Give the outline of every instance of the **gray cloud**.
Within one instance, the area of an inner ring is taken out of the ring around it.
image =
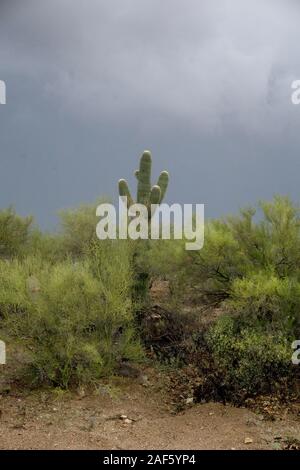
[[[298,168],[296,159],[300,113],[290,102],[291,80],[300,77],[300,59],[297,51],[300,35],[298,24],[299,5],[293,0],[202,0],[164,0],[91,0],[84,2],[77,0],[28,0],[3,4],[0,19],[0,79],[5,79],[8,87],[8,105],[0,110],[0,128],[4,163],[0,178],[5,193],[2,197],[2,205],[12,200],[24,211],[32,210],[45,222],[56,207],[92,197],[99,192],[114,193],[115,181],[121,176],[128,177],[139,153],[146,146],[157,152],[159,163],[172,169],[174,185],[169,197],[204,202],[212,214],[235,209],[240,204],[279,192],[297,194],[295,172]],[[13,174],[18,181],[17,189],[6,173]],[[36,191],[41,195],[37,202]]]

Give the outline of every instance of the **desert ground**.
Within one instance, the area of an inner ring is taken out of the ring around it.
[[[270,449],[297,448],[296,441],[300,439],[299,411],[290,412],[288,408],[281,408],[272,414],[272,407],[268,401],[262,404],[266,406],[254,411],[243,407],[234,407],[228,404],[215,403],[189,404],[183,411],[175,412],[167,397],[160,372],[148,370],[149,378],[146,384],[142,384],[136,379],[120,377],[114,377],[96,386],[88,391],[82,388],[72,392],[64,392],[60,390],[51,390],[24,392],[18,388],[2,387],[0,399],[0,449],[109,449],[113,450],[138,449],[249,449]]]

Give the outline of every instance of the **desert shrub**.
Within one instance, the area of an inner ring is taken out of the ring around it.
[[[227,304],[232,314],[239,318],[246,324],[253,327],[271,331],[279,331],[283,334],[300,334],[299,324],[300,318],[300,283],[294,278],[280,278],[276,275],[269,272],[261,272],[244,278],[235,280],[232,286],[231,297]]]
[[[96,215],[96,209],[99,204],[105,202],[104,200],[99,200],[94,204],[86,205],[88,204],[82,205],[74,209],[61,210],[59,213],[60,221],[60,233],[62,237],[63,248],[64,252],[70,254],[73,258],[77,258],[85,254],[91,245],[98,240],[96,234],[96,226],[99,220]]]
[[[22,268],[22,265],[20,261],[16,260],[10,261],[0,260],[0,316],[1,318],[11,313],[25,311],[28,306],[28,301],[29,301],[26,289],[26,274]]]
[[[9,208],[4,210],[0,211],[0,258],[10,259],[15,256],[19,256],[23,254],[29,241],[33,221],[33,217],[24,217],[18,216],[12,208]]]
[[[226,371],[227,380],[236,387],[244,388],[248,393],[271,392],[277,387],[295,383],[296,377],[296,371],[291,362],[291,344],[300,334],[299,322],[300,300],[300,283],[294,278],[281,278],[275,273],[264,271],[241,279],[237,279],[233,282],[231,297],[227,304],[227,309],[230,316],[221,318],[211,330],[209,337],[209,342],[215,358],[222,369]]]
[[[202,312],[210,312],[216,305],[218,318],[199,323],[194,335],[190,336],[194,346],[189,347],[186,366],[193,364],[198,371],[202,385],[198,390],[200,399],[220,397],[224,399],[232,399],[242,402],[245,396],[280,390],[287,394],[296,389],[296,382],[299,378],[299,371],[292,365],[292,342],[300,337],[300,226],[299,209],[292,204],[288,198],[276,196],[272,202],[260,202],[258,212],[251,208],[242,210],[238,216],[231,216],[221,220],[213,220],[206,223],[204,247],[201,251],[183,252],[178,259],[181,284],[182,297],[188,301],[190,305],[196,302],[199,307],[199,320]],[[160,272],[166,269],[166,259],[161,253],[162,265]],[[187,331],[191,322],[187,320],[184,327]],[[175,267],[169,256],[171,269]],[[173,278],[171,272],[167,278]]]
[[[57,262],[62,261],[69,257],[70,255],[66,249],[65,241],[64,237],[62,233],[51,233],[43,232],[36,227],[32,232],[26,252],[27,256],[36,257],[53,264]]]
[[[254,268],[260,269],[273,269],[276,274],[280,277],[289,276],[299,274],[300,250],[300,227],[299,208],[293,205],[289,198],[280,196],[276,196],[271,202],[260,201],[259,206],[260,212],[258,221],[254,221],[255,210],[241,211],[241,217],[229,217],[228,223],[236,240],[237,240],[241,249]]]
[[[256,210],[252,208],[242,210],[238,216],[230,216],[223,220],[217,220],[206,223],[204,246],[202,250],[186,254],[186,284],[190,283],[195,286],[203,300],[213,303],[219,303],[229,298],[232,293],[232,286],[236,279],[242,279],[246,276],[263,271],[270,272],[279,277],[294,277],[299,278],[300,272],[300,226],[299,209],[293,205],[288,198],[276,196],[272,202],[260,202],[259,206],[260,212],[256,215]]]
[[[150,240],[149,249],[145,254],[147,265],[151,276],[155,278],[174,280],[180,276],[183,269],[183,264],[185,260],[185,249],[184,240],[166,240],[161,239],[157,240]]]
[[[93,256],[75,262],[69,261],[54,264],[44,263],[39,270],[26,269],[38,279],[39,287],[37,296],[27,296],[26,307],[20,312],[6,314],[4,322],[5,331],[30,352],[30,366],[32,375],[35,381],[52,383],[64,387],[83,382],[91,382],[102,376],[113,372],[114,368],[122,358],[138,360],[142,355],[142,350],[136,335],[132,311],[131,290],[132,276],[130,260],[125,244],[103,242],[93,246],[92,250]],[[24,292],[24,275],[18,286],[19,291]],[[20,263],[19,268],[24,268]]]
[[[135,281],[134,290],[135,301],[143,308],[148,308],[152,302],[149,293],[154,282],[167,281],[168,287],[172,295],[168,299],[168,303],[170,308],[176,307],[184,301],[182,284],[184,282],[182,278],[186,279],[186,267],[184,263],[185,257],[185,248],[183,240],[167,240],[160,239],[156,240],[147,240],[147,244],[143,245],[144,240],[139,240],[140,244],[137,250],[136,241],[132,242],[134,274]]]
[[[227,395],[233,397],[237,395],[245,397],[249,395],[272,392],[283,387],[288,391],[290,384],[295,380],[295,371],[291,362],[291,345],[292,339],[278,331],[273,333],[243,326],[240,322],[230,316],[223,316],[216,322],[207,335],[207,342],[211,351],[217,370],[221,372],[223,385],[227,390]]]
[[[211,221],[206,224],[205,231],[205,240],[203,250],[187,253],[185,262],[187,266],[187,273],[186,283],[189,283],[188,278],[201,295],[203,300],[213,303],[217,303],[224,300],[229,297],[233,280],[243,276],[247,271],[249,263],[241,249],[230,228],[225,221]]]
[[[230,298],[224,306],[226,313],[211,327],[207,336],[207,341],[217,369],[223,373],[225,387],[231,391],[232,396],[244,393],[250,395],[261,393],[270,393],[280,389],[288,393],[292,391],[297,379],[297,371],[293,365],[291,359],[292,351],[291,347],[292,343],[300,334],[299,322],[300,300],[300,283],[293,277],[282,278],[272,272],[265,271],[246,276],[242,279],[236,279],[232,285]]]

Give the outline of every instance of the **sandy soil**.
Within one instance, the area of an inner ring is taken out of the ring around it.
[[[12,390],[6,395],[2,394],[0,400],[0,449],[223,449],[280,449],[286,437],[300,438],[300,426],[299,417],[289,415],[275,421],[266,421],[262,415],[256,414],[247,409],[212,403],[194,405],[179,414],[172,414],[163,391],[158,388],[156,383],[145,387],[133,379],[120,378],[101,385],[94,391],[79,390],[75,393],[40,391],[27,394]]]

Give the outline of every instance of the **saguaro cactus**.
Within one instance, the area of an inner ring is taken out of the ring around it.
[[[163,171],[160,175],[158,180],[157,185],[151,186],[151,175],[152,159],[150,151],[144,151],[141,157],[139,170],[136,170],[135,175],[138,181],[137,190],[137,202],[146,206],[148,211],[148,219],[151,219],[152,213],[151,208],[151,204],[160,204],[162,201],[167,189],[169,180],[169,175],[167,171]],[[135,303],[138,298],[142,305],[147,301],[148,297],[150,281],[150,276],[148,267],[144,257],[145,250],[150,249],[149,240],[138,240],[142,243],[137,243],[133,257],[136,275],[136,281],[134,286],[135,296]],[[128,209],[135,202],[130,193],[127,182],[122,178],[119,182],[119,195],[122,197],[126,196]]]
[[[136,170],[135,175],[138,181],[137,194],[137,203],[143,204],[147,207],[149,215],[151,213],[150,209],[152,204],[160,204],[164,198],[168,185],[169,179],[169,175],[167,171],[161,172],[157,184],[151,187],[151,175],[152,159],[150,151],[144,151],[141,157],[139,170]],[[130,193],[126,180],[122,179],[119,182],[119,196],[127,196],[127,201],[128,209],[135,202]]]

